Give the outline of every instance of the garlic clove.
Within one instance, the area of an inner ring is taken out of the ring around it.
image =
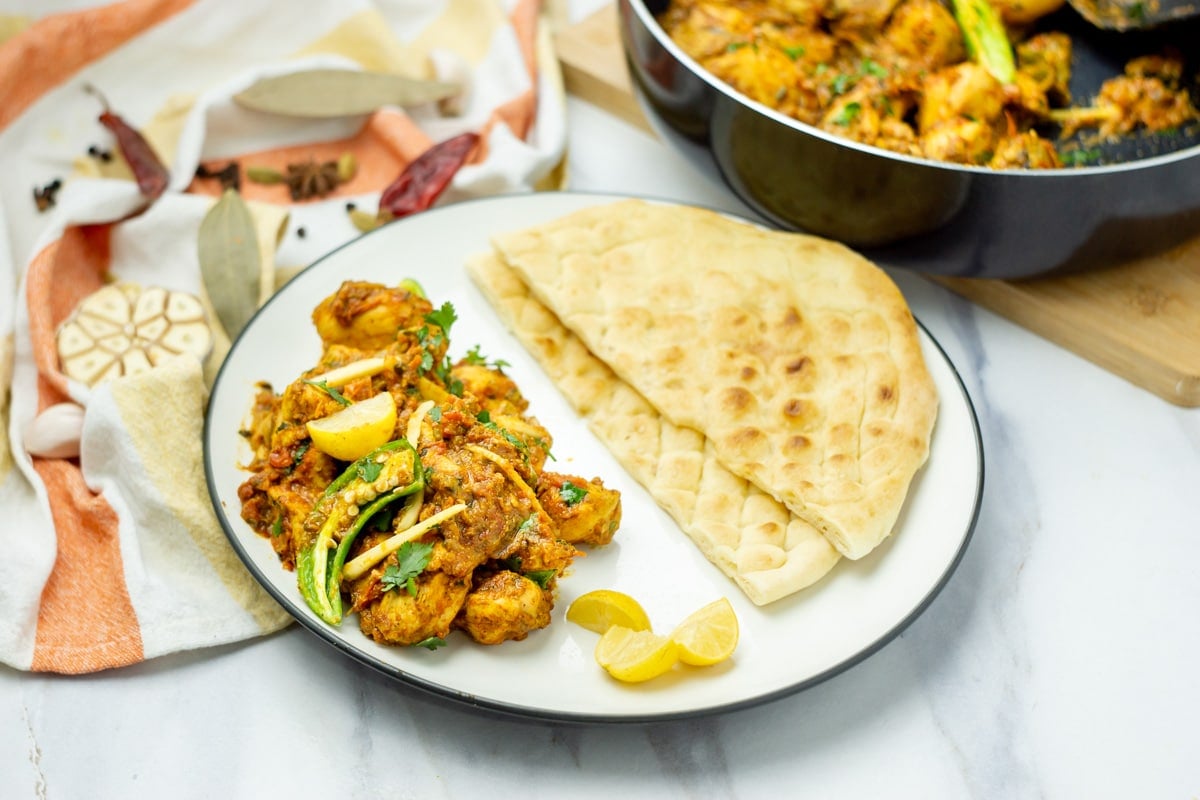
[[[62,459],[79,456],[85,410],[77,404],[68,402],[53,405],[45,409],[26,426],[23,435],[23,441],[26,451],[33,456]]]

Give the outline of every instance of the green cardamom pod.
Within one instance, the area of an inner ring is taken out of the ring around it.
[[[260,166],[248,166],[245,171],[247,179],[252,182],[262,184],[275,184],[284,182],[285,178],[283,174],[273,168]]]
[[[358,230],[365,233],[373,230],[380,225],[380,221],[377,216],[361,209],[355,209],[349,211],[349,216],[351,221]]]
[[[350,181],[355,175],[357,171],[357,160],[353,153],[346,152],[341,154],[336,163],[338,182],[344,183]]]

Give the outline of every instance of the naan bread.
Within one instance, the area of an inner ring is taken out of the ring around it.
[[[825,537],[765,493],[729,472],[717,459],[711,444],[695,430],[674,426],[592,354],[532,295],[512,270],[490,253],[468,261],[468,270],[496,311],[605,445],[638,482],[642,484],[713,563],[731,578],[755,604],[764,605],[803,589],[827,574],[840,557]]]
[[[916,325],[900,292],[884,272],[846,247],[820,238],[765,230],[708,211],[632,200],[590,208],[526,230],[495,236],[494,247],[532,293],[603,362],[654,406],[670,423],[702,432],[722,465],[786,505],[795,515],[822,532],[843,555],[857,560],[875,548],[892,530],[913,477],[926,459],[937,408],[936,390],[922,358]]]

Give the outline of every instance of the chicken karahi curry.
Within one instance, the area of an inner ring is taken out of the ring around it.
[[[1185,63],[1180,53],[1147,54],[1129,61],[1122,75],[1106,80],[1095,98],[1072,99],[1070,90],[1072,39],[1062,32],[1031,32],[1030,24],[1061,7],[1063,0],[810,0],[673,0],[659,20],[666,33],[705,69],[751,99],[805,123],[852,140],[912,156],[992,168],[1051,168],[1088,164],[1095,151],[1075,146],[1060,149],[1054,141],[1084,129],[1098,137],[1118,136],[1137,130],[1165,132],[1200,119],[1186,86]]]
[[[396,287],[348,281],[316,308],[312,316],[324,348],[319,362],[278,394],[268,384],[260,386],[244,435],[254,449],[249,478],[239,487],[243,518],[271,543],[285,568],[296,570],[300,592],[315,613],[331,625],[356,612],[363,634],[381,643],[438,647],[454,629],[485,645],[519,639],[549,624],[556,584],[583,546],[609,543],[622,516],[619,493],[599,481],[545,470],[551,452],[552,436],[527,410],[528,404],[500,361],[490,361],[475,348],[454,362],[447,355],[455,311],[449,302],[436,309],[412,282]]]

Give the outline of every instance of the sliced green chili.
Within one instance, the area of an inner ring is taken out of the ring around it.
[[[377,512],[397,500],[414,494],[424,489],[424,477],[418,454],[407,440],[399,439],[386,444],[352,464],[328,486],[314,509],[313,515],[322,522],[319,532],[297,555],[297,573],[299,589],[307,605],[325,622],[336,626],[342,621],[341,577],[346,557],[358,534]],[[412,481],[376,498],[364,506],[360,506],[351,523],[342,535],[331,560],[327,555],[336,530],[346,519],[336,502],[336,495],[343,490],[371,484],[363,478],[369,474],[377,475],[393,465],[390,457],[379,472],[365,465],[376,463],[377,456],[403,450],[411,454]]]

